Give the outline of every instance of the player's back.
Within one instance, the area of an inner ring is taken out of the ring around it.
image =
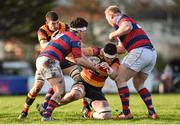
[[[60,61],[63,62],[66,56],[70,53],[72,53],[72,54],[76,59],[76,56],[80,56],[81,54],[80,44],[80,40],[76,35],[74,32],[66,32],[59,34],[51,40],[50,41],[45,49],[41,52],[40,56],[46,56],[52,59],[55,59]]]
[[[115,20],[115,28],[118,29],[122,22],[127,21],[131,22],[132,26],[132,31],[125,35],[123,35],[119,37],[122,43],[126,50],[131,51],[133,49],[145,46],[148,47],[153,48],[153,46],[150,41],[150,40],[147,35],[137,22],[133,19],[129,17],[126,15],[121,15],[123,16],[118,16]]]

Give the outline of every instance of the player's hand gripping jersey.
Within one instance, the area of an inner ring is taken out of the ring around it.
[[[95,87],[103,87],[108,76],[107,71],[101,67],[100,68],[98,72],[94,71],[90,70],[92,69],[83,68],[83,70],[81,72],[81,76],[84,81],[91,85]],[[94,63],[99,64],[102,62],[105,62],[103,55],[100,48],[92,47],[88,47],[90,48],[86,48],[86,52],[85,53],[83,52],[84,55],[89,56],[89,59],[94,62]],[[120,63],[118,58],[116,58],[111,62],[113,63],[109,64],[112,67],[117,67],[121,64]]]

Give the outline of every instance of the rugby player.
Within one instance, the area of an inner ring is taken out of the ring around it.
[[[130,119],[134,117],[131,113],[129,106],[129,90],[127,86],[127,81],[131,78],[133,78],[133,82],[135,89],[136,89],[146,105],[148,110],[148,117],[152,118],[153,119],[157,119],[158,117],[153,105],[151,95],[147,88],[143,85],[149,74],[150,74],[156,63],[157,54],[149,38],[142,28],[135,20],[124,14],[122,14],[120,9],[115,5],[106,8],[105,13],[106,18],[109,24],[116,29],[116,30],[110,33],[109,36],[109,40],[115,40],[119,39],[123,46],[127,51],[128,53],[126,57],[123,60],[118,70],[118,73],[115,79],[116,83],[117,83],[119,95],[121,99],[122,103],[123,111],[118,116],[119,119]]]
[[[83,114],[85,118],[104,119],[108,119],[112,118],[112,114],[111,109],[108,102],[105,97],[102,91],[102,87],[103,87],[108,76],[112,79],[114,79],[117,71],[120,64],[119,60],[117,57],[117,50],[116,45],[115,45],[111,43],[107,43],[103,49],[102,49],[95,47],[84,48],[82,49],[83,53],[85,56],[89,56],[89,59],[95,63],[102,66],[106,65],[106,69],[103,69],[101,66],[99,71],[97,72],[91,69],[87,68],[83,68],[80,74],[81,80],[75,84],[73,86],[70,92],[65,95],[61,100],[59,106],[61,106],[67,104],[71,102],[85,97],[89,102],[93,109],[92,111],[90,108],[84,108],[83,110]],[[50,97],[51,97],[54,92],[52,88],[51,88],[46,95],[45,100],[45,102],[48,102]],[[39,110],[42,115],[46,107],[44,107],[47,103],[44,103],[42,108],[40,105]]]
[[[59,66],[60,62],[64,62],[66,56],[71,53],[74,58],[75,62],[79,65],[89,68],[93,70],[98,70],[99,68],[100,67],[89,60],[84,56],[81,55],[81,42],[85,42],[83,41],[86,35],[86,31],[87,29],[88,23],[85,19],[78,17],[71,22],[70,27],[70,31],[58,34],[52,39],[50,41],[40,54],[36,61],[36,66],[37,70],[36,71],[37,76],[36,74],[35,80],[37,80],[41,81],[47,80],[49,84],[50,84],[54,91],[54,92],[48,103],[46,110],[47,111],[43,114],[42,121],[51,121],[52,119],[51,115],[52,115],[53,110],[58,106],[58,104],[65,93],[65,86],[64,79],[60,65]]]
[[[59,17],[57,13],[53,11],[48,11],[45,17],[46,19],[46,23],[42,26],[39,29],[37,35],[38,35],[38,39],[40,43],[41,51],[46,47],[50,40],[54,38],[58,33],[62,33],[69,30],[69,26],[68,25],[64,23],[59,21]],[[30,106],[32,105],[37,95],[40,91],[41,90],[43,85],[44,85],[44,80],[42,79],[40,80],[35,80],[35,82],[32,88],[31,89],[28,93],[22,110],[18,118],[19,119],[23,119],[27,117]],[[74,63],[69,61],[66,58],[65,61],[61,62],[60,65],[63,72],[63,74],[69,75],[74,81],[78,81],[76,80],[79,79],[80,67]],[[36,77],[38,77],[39,74],[36,73]]]

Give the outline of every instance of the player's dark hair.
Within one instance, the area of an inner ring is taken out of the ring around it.
[[[88,23],[84,18],[78,17],[76,18],[75,19],[71,21],[70,26],[70,27],[74,28],[78,28],[87,27],[88,25]]]
[[[46,17],[46,20],[57,21],[59,18],[57,13],[53,11],[49,11],[49,13],[48,11],[45,17]]]
[[[117,49],[116,45],[111,43],[107,43],[104,48],[104,52],[110,55],[114,55],[117,54]]]

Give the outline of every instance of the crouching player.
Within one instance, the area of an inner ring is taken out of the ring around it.
[[[108,119],[112,118],[112,114],[111,109],[108,102],[105,97],[102,91],[102,87],[104,86],[105,81],[108,76],[109,75],[112,79],[116,76],[113,76],[117,70],[120,64],[119,60],[120,59],[116,58],[117,53],[117,49],[115,45],[111,43],[107,43],[103,49],[90,47],[82,50],[85,56],[90,56],[89,59],[95,63],[100,65],[102,64],[104,65],[106,61],[106,63],[111,66],[110,67],[106,69],[101,68],[100,67],[98,72],[92,70],[88,68],[83,68],[80,74],[81,80],[75,84],[73,86],[70,92],[65,95],[61,100],[60,102],[60,106],[64,105],[71,102],[85,97],[89,100],[93,110],[89,108],[84,108],[83,110],[83,114],[85,118],[104,119]],[[53,94],[53,89],[50,89],[46,96],[45,100],[47,100],[44,102],[48,102],[48,100],[49,96]],[[39,110],[42,115],[44,109],[43,109],[40,105]]]

